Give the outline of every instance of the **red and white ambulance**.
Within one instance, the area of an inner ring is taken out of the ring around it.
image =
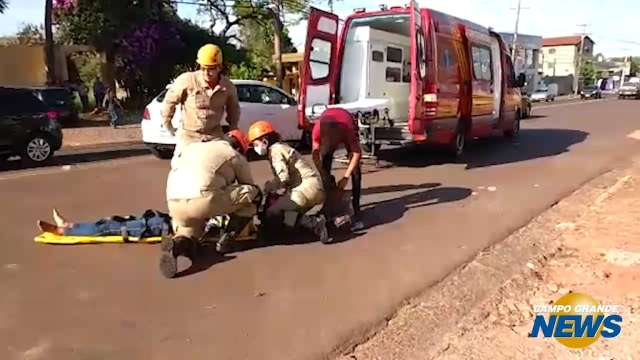
[[[351,112],[358,120],[361,142],[366,149],[375,149],[384,144],[401,145],[410,143],[423,142],[448,145],[458,155],[462,155],[467,140],[501,133],[510,138],[519,133],[521,104],[520,89],[524,84],[524,73],[516,79],[507,47],[499,34],[488,28],[430,9],[420,9],[414,1],[407,7],[381,7],[380,11],[357,10],[345,20],[341,29],[337,15],[312,8],[309,16],[299,108],[299,126],[306,127],[328,107],[341,107]]]

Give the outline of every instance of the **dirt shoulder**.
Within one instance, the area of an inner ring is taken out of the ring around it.
[[[640,161],[627,168],[613,171],[593,180],[507,239],[482,253],[470,263],[403,307],[388,323],[365,342],[351,349],[342,359],[568,359],[632,359],[639,355],[640,331],[640,233]],[[570,350],[553,339],[529,338],[534,316],[533,306],[549,304],[569,292],[587,293],[601,303],[622,305],[622,334],[615,339],[601,339],[589,347],[581,350]]]

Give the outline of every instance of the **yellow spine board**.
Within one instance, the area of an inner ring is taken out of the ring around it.
[[[34,241],[38,243],[55,244],[67,245],[80,244],[118,243],[125,243],[125,242],[122,236],[71,236],[59,235],[45,232],[35,237]],[[152,244],[161,242],[161,237],[151,237],[138,240],[137,238],[129,238],[128,243],[143,243]]]

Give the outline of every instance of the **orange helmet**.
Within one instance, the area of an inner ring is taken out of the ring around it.
[[[235,139],[241,148],[243,154],[246,153],[249,147],[249,143],[244,135],[240,130],[236,129],[228,132],[229,133],[225,134],[231,138]]]
[[[251,143],[256,140],[275,131],[272,125],[269,121],[263,120],[259,120],[251,125],[249,129],[247,134],[248,140]]]

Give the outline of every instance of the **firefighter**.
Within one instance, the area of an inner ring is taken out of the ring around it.
[[[281,141],[281,137],[274,129],[270,122],[261,120],[252,124],[247,133],[248,140],[253,146],[254,151],[260,156],[268,158],[274,178],[266,182],[263,189],[266,194],[278,193],[282,195],[271,205],[266,209],[264,221],[266,225],[262,227],[264,236],[274,225],[284,225],[288,228],[301,228],[312,231],[322,243],[329,243],[330,241],[326,225],[326,220],[323,215],[311,216],[305,214],[316,205],[321,205],[325,198],[325,194],[320,174],[311,164],[304,160],[299,152],[289,145]]]
[[[346,110],[339,108],[331,108],[324,111],[315,122],[312,132],[312,157],[316,167],[320,170],[326,189],[331,182],[331,169],[335,151],[342,147],[346,148],[349,164],[344,174],[337,182],[338,190],[344,190],[350,178],[352,183],[352,203],[354,215],[352,230],[357,231],[363,229],[364,225],[361,220],[360,209],[361,183],[362,179],[361,170],[361,164],[362,153],[360,145],[357,125],[352,115]]]
[[[252,221],[261,198],[261,191],[254,183],[247,160],[244,155],[248,147],[248,142],[240,130],[233,130],[226,137],[209,141],[185,144],[181,153],[174,158],[167,182],[167,200],[175,236],[162,244],[163,252],[160,263],[160,268],[165,277],[173,277],[177,270],[177,256],[192,254],[197,242],[204,233],[206,224],[212,217],[229,214],[230,218],[225,235],[216,243],[216,249],[220,252],[226,252],[229,242]]]
[[[169,89],[164,99],[161,112],[163,125],[170,133],[176,135],[176,131],[171,122],[177,106],[182,104],[182,122],[180,127],[177,131],[177,138],[176,155],[179,151],[181,145],[193,142],[210,140],[223,137],[223,131],[221,122],[226,110],[226,119],[229,125],[229,130],[237,129],[240,113],[240,109],[236,88],[230,80],[221,74],[223,63],[222,50],[217,46],[210,43],[200,48],[197,55],[198,71],[182,73],[174,82]]]

